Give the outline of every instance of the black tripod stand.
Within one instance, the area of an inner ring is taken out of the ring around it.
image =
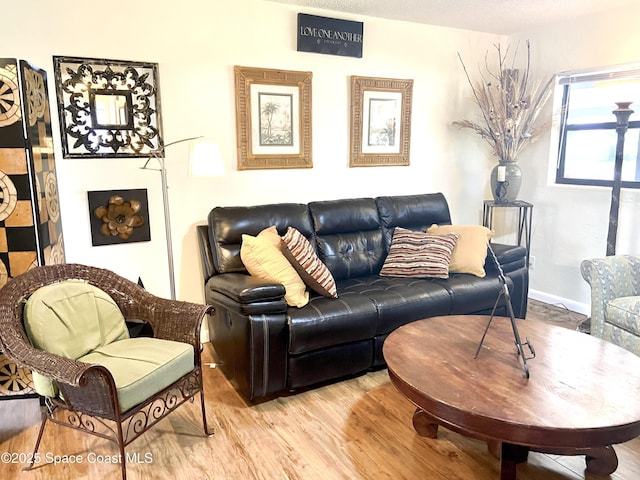
[[[501,289],[497,299],[492,310],[491,316],[485,329],[481,340],[474,357],[477,358],[479,354],[484,341],[494,316],[495,312],[500,301],[503,295],[505,297],[506,307],[510,318],[516,346],[517,354],[521,357],[526,378],[528,379],[530,375],[527,363],[527,359],[533,359],[536,355],[533,346],[527,337],[524,345],[521,341],[514,314],[509,291],[504,273],[495,253],[489,243],[488,248],[498,271],[498,277],[501,284]],[[524,352],[523,345],[527,346],[532,356],[527,357]]]

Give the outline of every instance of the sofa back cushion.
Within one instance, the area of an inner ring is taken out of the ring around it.
[[[433,224],[445,225],[451,223],[449,209],[446,199],[442,193],[350,199],[311,202],[307,204],[288,203],[234,207],[216,207],[210,211],[207,225],[212,267],[215,274],[247,271],[239,255],[243,234],[255,236],[264,229],[275,225],[279,235],[284,235],[289,227],[294,227],[308,240],[336,280],[374,274],[380,271],[389,248],[395,227],[423,231]],[[209,251],[205,264],[209,266]]]
[[[318,256],[331,272],[336,280],[374,274],[379,272],[385,257],[382,232],[379,221],[375,200],[370,198],[338,200],[314,202],[309,203],[309,210],[312,219],[316,237],[316,248]]]
[[[447,225],[451,223],[449,206],[442,192],[432,194],[424,194],[400,196],[384,196],[375,198],[385,243],[385,251],[389,251],[395,227],[424,232],[434,223],[441,225]]]
[[[262,230],[275,225],[279,235],[284,235],[289,226],[293,226],[308,238],[313,239],[313,229],[307,206],[303,204],[285,203],[287,204],[279,204],[239,207],[216,207],[210,211],[208,218],[209,239],[213,263],[216,273],[247,272],[240,256],[240,250],[243,234],[257,236]]]

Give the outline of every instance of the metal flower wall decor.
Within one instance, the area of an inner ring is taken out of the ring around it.
[[[135,228],[141,226],[144,222],[143,218],[138,214],[141,206],[139,201],[135,200],[126,201],[120,196],[114,195],[109,198],[109,202],[107,206],[99,206],[94,210],[94,214],[103,222],[100,228],[100,233],[106,236],[118,236],[121,240],[126,240],[130,238]]]
[[[150,230],[148,220],[148,213],[147,192],[145,188],[136,190],[116,191],[100,191],[88,192],[89,204],[91,219],[92,242],[93,246],[121,243],[137,242],[150,240]]]
[[[454,126],[471,129],[482,137],[491,147],[493,152],[500,162],[515,162],[524,146],[536,140],[545,126],[536,127],[535,123],[543,107],[551,94],[553,86],[553,76],[545,83],[533,77],[530,71],[531,57],[530,42],[526,41],[526,60],[524,65],[518,65],[518,48],[512,53],[509,47],[503,51],[499,44],[494,45],[497,55],[497,67],[492,69],[489,65],[488,52],[485,57],[484,66],[479,68],[480,76],[478,81],[473,81],[460,55],[458,55],[474,97],[474,101],[480,109],[481,117],[479,121],[464,120],[453,122]]]

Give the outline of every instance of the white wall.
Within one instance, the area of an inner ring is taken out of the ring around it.
[[[167,155],[178,299],[202,301],[203,289],[195,225],[205,222],[210,209],[218,205],[246,205],[275,202],[301,202],[334,198],[443,191],[451,203],[453,217],[459,222],[479,222],[481,199],[486,195],[484,178],[489,167],[485,152],[464,152],[470,140],[449,126],[469,106],[456,55],[458,49],[470,58],[496,40],[496,36],[415,24],[343,15],[339,17],[365,22],[364,58],[360,59],[296,52],[297,8],[262,0],[236,0],[232,2],[184,0],[179,5],[146,0],[112,2],[101,11],[96,3],[94,13],[68,0],[44,2],[29,0],[4,5],[7,18],[28,18],[28,27],[12,21],[0,31],[5,56],[20,57],[48,70],[52,105],[55,109],[52,55],[60,55],[159,62],[164,137],[166,142],[202,134],[218,141],[227,166],[224,178],[189,178],[187,168],[189,148],[185,143],[168,148]],[[54,118],[54,134],[67,260],[107,267],[133,280],[140,276],[150,292],[168,296],[168,285],[159,174],[139,169],[143,160],[62,159],[58,125]],[[313,71],[313,169],[237,171],[233,65]],[[411,167],[348,168],[350,75],[414,79]],[[151,242],[95,247],[91,244],[86,191],[147,187],[150,205]],[[304,9],[305,13],[329,13]]]
[[[89,7],[67,0],[24,0],[3,5],[3,16],[17,20],[4,23],[0,33],[4,56],[23,58],[49,71],[49,84],[67,261],[107,267],[135,281],[140,275],[148,289],[158,295],[169,295],[160,184],[157,173],[139,170],[143,160],[71,160],[62,158],[56,112],[52,55],[60,55],[157,62],[159,66],[165,142],[203,134],[218,141],[227,166],[224,178],[190,178],[187,172],[188,145],[182,143],[167,150],[173,235],[179,299],[202,301],[202,277],[194,226],[205,222],[209,210],[216,205],[241,205],[441,191],[448,197],[455,223],[480,223],[482,199],[489,198],[488,175],[494,163],[487,147],[476,137],[451,127],[452,121],[473,116],[474,106],[456,54],[460,52],[470,67],[496,42],[507,40],[494,35],[301,8],[262,0],[209,1],[185,0],[177,4],[145,0],[112,2]],[[521,198],[535,202],[533,252],[538,261],[532,276],[532,288],[578,302],[588,302],[588,293],[577,269],[581,259],[604,251],[609,194],[606,190],[563,188],[546,185],[550,140],[548,135],[520,160],[525,177]],[[233,65],[313,71],[313,169],[237,171]],[[348,168],[350,75],[414,79],[410,167]],[[633,61],[640,42],[631,20],[640,14],[640,7],[634,7],[635,15],[603,15],[527,34],[534,46],[536,61],[549,74],[573,68]],[[92,248],[86,191],[147,187],[150,201],[151,242]],[[364,21],[364,54],[362,59],[296,52],[296,15],[300,12]],[[623,226],[618,236],[625,249],[635,248],[628,239],[634,230]],[[631,223],[630,205],[636,201],[625,191],[622,218]]]
[[[602,187],[559,186],[553,184],[557,154],[557,126],[559,118],[557,110],[553,116],[554,129],[532,148],[523,154],[520,162],[524,177],[521,198],[534,202],[532,253],[536,258],[536,269],[531,272],[531,289],[536,293],[550,294],[574,309],[589,311],[590,293],[588,284],[581,277],[579,267],[581,260],[605,255],[608,229],[611,189]],[[640,2],[627,7],[554,25],[537,31],[524,33],[509,40],[515,42],[529,38],[534,46],[536,60],[543,66],[545,76],[563,71],[638,62],[640,58],[640,32],[637,27],[637,20],[640,16]],[[637,211],[640,199],[640,192],[636,190],[622,189],[616,253],[640,253],[639,217]],[[640,118],[640,105],[631,106],[638,112],[630,118]],[[552,109],[549,104],[549,116]],[[612,113],[611,120],[616,121]]]

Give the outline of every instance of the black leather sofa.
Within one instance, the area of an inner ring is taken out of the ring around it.
[[[208,320],[210,335],[221,369],[242,395],[252,401],[298,390],[383,367],[382,345],[388,334],[399,326],[422,318],[440,315],[490,313],[500,290],[497,269],[488,256],[485,265],[487,275],[482,278],[468,274],[451,274],[448,279],[401,278],[379,276],[396,226],[423,231],[433,224],[450,225],[451,221],[447,201],[441,193],[430,194],[320,201],[303,204],[292,203],[241,207],[215,207],[208,215],[208,224],[196,227],[203,260],[205,300],[217,310]],[[255,235],[274,224],[281,235],[291,226],[299,230],[315,247],[318,255],[332,273],[336,281],[339,298],[335,299],[312,294],[310,302],[302,308],[288,307],[283,298],[285,290],[281,284],[269,284],[248,275],[240,258],[241,234]],[[524,318],[527,310],[528,278],[525,247],[491,243],[506,275],[516,317]],[[498,313],[507,314],[503,304]]]

